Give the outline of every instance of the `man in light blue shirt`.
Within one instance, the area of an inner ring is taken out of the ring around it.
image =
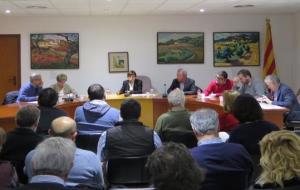
[[[32,74],[31,73],[30,79],[30,83],[28,83],[22,86],[19,91],[19,95],[17,99],[17,102],[24,102],[37,101],[38,96],[42,89],[43,83],[42,78],[40,74],[34,74],[36,73]]]
[[[97,157],[93,152],[77,148],[76,147],[74,162],[69,174],[66,182],[68,186],[75,186],[79,184],[88,184],[93,185],[97,187],[103,187],[104,183],[102,169],[101,164],[97,158]],[[77,135],[76,128],[76,124],[74,120],[68,117],[60,117],[52,121],[51,128],[49,131],[49,136],[58,136],[66,138],[75,141]],[[32,169],[31,160],[35,153],[35,149],[26,155],[25,166],[25,172],[30,179],[32,176]]]

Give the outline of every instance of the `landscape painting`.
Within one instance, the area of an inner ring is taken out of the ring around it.
[[[180,64],[184,63],[189,64],[200,63],[204,63],[204,32],[157,32],[157,64]]]
[[[259,37],[259,32],[213,32],[213,40],[214,62],[214,66],[217,67],[242,66],[260,66],[260,60]]]
[[[79,33],[40,33],[38,34],[31,34],[31,69],[79,69]]]

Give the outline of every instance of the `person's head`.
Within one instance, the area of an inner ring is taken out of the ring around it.
[[[52,107],[56,105],[58,100],[58,95],[56,91],[54,89],[50,88],[46,88],[42,90],[39,95],[38,100],[38,104],[39,106],[48,107]]]
[[[103,87],[99,84],[93,84],[89,86],[88,90],[88,94],[89,98],[91,101],[94,100],[101,100],[105,99],[105,91]]]
[[[260,142],[260,147],[261,153],[260,164],[262,168],[262,172],[258,180],[258,184],[263,184],[267,183],[274,184],[274,183],[280,185],[283,189],[283,182],[290,179],[295,178],[300,178],[300,137],[293,132],[285,130],[278,131],[272,132],[266,135]]]
[[[232,112],[234,102],[236,98],[240,95],[238,91],[231,90],[229,91],[224,91],[223,96],[223,108],[225,112],[230,113]]]
[[[198,140],[205,136],[211,136],[215,137],[218,136],[219,127],[219,123],[218,114],[217,112],[211,109],[201,109],[195,112],[190,116],[190,120],[192,128]]]
[[[66,83],[67,79],[67,75],[62,73],[60,74],[58,74],[56,78],[58,86],[61,88],[63,88],[65,83]]]
[[[74,141],[76,140],[77,132],[77,126],[75,121],[71,118],[65,116],[57,118],[51,122],[51,127],[49,130],[49,135],[55,137],[60,137],[72,139]]]
[[[185,81],[187,77],[187,71],[181,68],[177,70],[177,81],[180,82],[180,83]]]
[[[15,118],[16,124],[19,127],[30,128],[35,129],[37,126],[39,121],[40,115],[40,111],[36,106],[32,105],[29,105],[22,107],[17,113]]]
[[[126,99],[122,102],[120,110],[121,117],[124,119],[122,120],[138,120],[141,114],[141,106],[139,102],[137,100],[133,99]]]
[[[39,175],[52,175],[57,176],[65,180],[67,179],[69,172],[73,165],[73,163],[76,147],[73,141],[60,137],[50,137],[42,142],[35,148],[35,152],[32,158],[32,170],[34,176]]]
[[[43,85],[42,76],[39,74],[34,73],[30,75],[30,80],[31,84],[37,87],[41,87]]]
[[[251,122],[264,119],[263,118],[263,113],[262,109],[256,99],[252,96],[248,94],[241,94],[243,95],[239,95],[235,100],[233,104],[232,111],[233,115],[241,122],[239,123]]]
[[[175,89],[168,94],[168,103],[173,107],[185,107],[185,96],[183,91],[177,88]]]
[[[204,173],[202,169],[198,165],[192,157],[189,151],[183,144],[179,144],[170,142],[155,150],[149,157],[146,166],[149,172],[151,180],[154,185],[156,189],[163,190],[196,190],[200,189],[201,184],[204,179]]]
[[[238,77],[240,82],[243,84],[247,84],[251,81],[252,75],[251,77],[251,72],[249,70],[245,69],[241,69],[237,74]]]
[[[216,78],[218,84],[225,84],[228,77],[228,75],[226,71],[221,71],[217,73]]]
[[[5,143],[6,139],[6,133],[4,129],[0,127],[0,151],[1,153],[2,145]]]
[[[280,85],[280,80],[278,76],[276,75],[267,75],[264,80],[265,84],[266,84],[267,88],[271,90],[271,92],[276,92],[278,89]]]
[[[136,80],[136,76],[137,76],[135,71],[133,70],[129,71],[127,74],[127,78],[129,82],[134,82],[135,78]]]

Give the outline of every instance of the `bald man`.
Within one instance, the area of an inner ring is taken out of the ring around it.
[[[93,152],[77,148],[75,154],[73,166],[69,174],[68,178],[66,182],[68,186],[75,186],[79,184],[90,184],[95,185],[100,188],[104,186],[104,183],[101,164],[98,160],[97,157]],[[68,117],[60,117],[52,121],[51,126],[49,130],[49,135],[53,137],[57,137],[57,136],[70,139],[75,142],[77,134],[76,122],[72,119]],[[32,176],[32,171],[31,160],[34,153],[34,149],[26,156],[25,165],[24,171],[25,171],[30,180]]]
[[[186,95],[191,94],[196,94],[197,92],[197,88],[195,84],[195,80],[191,79],[187,77],[187,71],[181,68],[177,70],[177,75],[176,79],[173,80],[171,85],[168,90],[167,89],[168,94],[172,91],[177,88],[181,89]]]
[[[34,73],[30,75],[30,82],[22,86],[19,91],[19,95],[17,99],[17,102],[26,102],[37,101],[39,93],[41,92],[43,84],[42,78],[43,77],[39,74]]]

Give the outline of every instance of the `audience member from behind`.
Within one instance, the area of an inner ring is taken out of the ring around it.
[[[120,110],[123,121],[116,124],[116,127],[111,128],[104,132],[101,136],[98,143],[97,155],[102,162],[104,162],[112,158],[132,157],[139,156],[145,156],[149,155],[157,148],[161,146],[161,141],[158,135],[150,128],[143,125],[139,120],[141,113],[141,107],[140,103],[133,99],[127,99],[122,102]]]
[[[273,131],[279,130],[279,128],[274,124],[270,122],[263,120],[263,113],[262,109],[256,99],[252,96],[248,94],[244,94],[237,97],[234,103],[233,108],[233,113],[236,118],[240,121],[240,125],[233,130],[230,135],[229,142],[242,144],[251,155],[260,155],[259,145],[259,141],[267,134]]]
[[[143,82],[135,77],[137,76],[137,75],[135,71],[132,70],[127,73],[127,78],[128,80],[123,81],[122,87],[119,92],[119,94],[125,94],[123,93],[132,94],[142,94]]]
[[[173,80],[171,85],[167,91],[169,94],[172,91],[177,88],[181,89],[186,94],[196,94],[197,92],[197,88],[195,84],[195,80],[191,79],[187,77],[187,71],[181,68],[177,70],[177,75],[176,79]]]
[[[204,91],[205,96],[207,96],[211,94],[212,93],[216,94],[217,96],[221,96],[225,90],[231,90],[233,86],[233,82],[229,79],[228,80],[228,75],[226,71],[221,71],[216,75],[216,79],[210,82],[208,86]]]
[[[63,116],[67,116],[67,113],[60,109],[54,107],[57,103],[58,99],[58,95],[54,89],[50,88],[44,88],[39,95],[38,99],[38,103],[40,111],[40,118],[38,126],[36,132],[41,135],[48,135],[48,130],[50,129],[51,123],[53,120],[59,117]]]
[[[23,107],[17,112],[15,120],[17,127],[13,130],[7,134],[7,139],[2,148],[0,155],[0,160],[6,160],[11,161],[14,166],[16,167],[18,175],[20,182],[25,183],[27,182],[27,177],[24,175],[23,170],[25,158],[28,152],[29,152],[35,148],[37,144],[43,140],[43,138],[34,132],[37,127],[40,115],[40,111],[37,107],[32,105],[27,106]]]
[[[190,133],[194,136],[192,133],[193,133],[191,125],[189,120],[190,114],[185,108],[185,97],[184,92],[177,88],[168,94],[168,102],[171,108],[172,109],[168,112],[163,114],[158,118],[156,123],[155,130],[159,135],[160,136],[162,141],[172,141],[172,135],[175,135],[175,132],[179,137],[181,133],[182,135]]]
[[[68,94],[76,94],[76,91],[73,89],[66,83],[67,79],[67,75],[62,73],[60,74],[58,74],[56,78],[57,83],[56,83],[52,85],[51,84],[51,88],[52,88],[57,92],[59,96],[62,96]]]
[[[197,164],[186,147],[182,144],[170,142],[165,144],[161,147],[154,151],[149,157],[146,166],[149,172],[151,180],[155,187],[155,189],[162,190],[199,190],[204,179],[204,172]]]
[[[0,160],[0,189],[3,190],[7,190],[16,187],[18,184],[18,178],[15,169],[9,161],[6,161]],[[6,133],[1,127],[0,129],[0,151],[1,153],[2,145],[5,143],[6,139]]]
[[[253,164],[250,155],[242,145],[230,143],[224,143],[218,135],[218,127],[219,125],[217,112],[211,109],[202,109],[195,112],[191,115],[190,119],[193,130],[198,140],[198,146],[190,150],[193,157],[199,165],[207,170],[206,178],[202,185],[202,190],[219,190],[224,189],[237,190],[246,189],[249,185],[253,169]]]
[[[223,107],[224,113],[219,115],[220,131],[224,131],[230,133],[234,128],[238,126],[239,122],[234,116],[232,113],[233,105],[235,100],[239,95],[240,94],[236,91],[225,91],[223,94]]]
[[[262,172],[252,190],[264,189],[273,190],[299,190],[300,188],[300,137],[295,134],[296,133],[289,131],[283,130],[279,131],[273,132],[265,136],[260,143],[261,154],[260,163],[262,168]]]
[[[102,172],[101,168],[101,164],[98,160],[96,155],[92,152],[78,148],[76,148],[74,162],[67,179],[66,178],[67,185],[71,186],[75,186],[81,184],[88,184],[97,187],[102,187],[104,184]],[[52,137],[62,137],[67,139],[71,139],[74,143],[75,142],[77,134],[76,122],[72,119],[68,117],[60,117],[52,121],[51,127],[48,134]],[[33,150],[26,156],[25,165],[25,170],[29,180],[32,176],[32,160],[37,150]]]
[[[85,103],[81,106],[77,107],[75,113],[75,121],[78,123],[88,123],[95,124],[106,127],[112,127],[119,121],[120,117],[119,110],[116,109],[107,104],[105,100],[105,92],[103,87],[99,84],[94,84],[88,87],[88,94],[90,101],[89,101]]]
[[[19,91],[19,95],[17,99],[17,102],[27,102],[36,101],[38,98],[38,96],[42,89],[43,83],[42,78],[40,74],[35,74],[35,73],[30,75],[30,82],[26,84],[25,84],[21,87]]]
[[[58,137],[52,137],[47,139],[38,145],[32,158],[32,166],[33,176],[29,184],[22,187],[18,188],[18,190],[44,190],[48,189],[55,190],[61,190],[70,189],[65,186],[65,182],[72,167],[76,149],[74,142],[69,139]]]

